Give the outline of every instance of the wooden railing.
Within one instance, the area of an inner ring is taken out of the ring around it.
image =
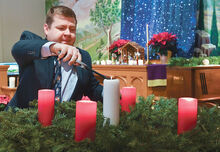
[[[220,85],[218,85],[220,76],[220,66],[209,66],[187,67],[167,67],[167,86],[161,87],[148,87],[147,84],[148,79],[147,76],[147,65],[140,66],[118,65],[93,65],[93,69],[107,76],[111,76],[112,78],[116,78],[120,80],[120,88],[127,86],[131,86],[136,87],[137,91],[137,96],[141,96],[146,97],[149,95],[153,94],[157,96],[162,96],[171,98],[188,97],[193,97],[199,99],[200,102],[204,102],[216,100],[220,100]],[[17,89],[15,88],[8,88],[8,81],[7,70],[10,65],[0,65],[0,94],[4,94],[12,97]],[[103,79],[98,76],[95,77],[102,83]]]

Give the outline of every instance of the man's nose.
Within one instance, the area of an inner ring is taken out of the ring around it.
[[[69,29],[67,28],[64,32],[65,35],[70,35],[71,33]]]

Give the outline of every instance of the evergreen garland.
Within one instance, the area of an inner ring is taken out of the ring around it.
[[[194,66],[203,65],[203,61],[204,59],[208,59],[209,61],[209,65],[220,65],[220,56],[212,56],[210,57],[194,57],[187,59],[188,58],[176,57],[172,57],[169,61],[169,66],[177,66],[190,67]]]
[[[97,113],[96,138],[94,142],[87,139],[81,142],[74,142],[75,122],[75,110],[76,106],[75,102],[56,103],[55,110],[55,115],[52,126],[46,127],[42,127],[37,118],[37,100],[31,102],[31,108],[27,109],[9,109],[9,111],[4,111],[0,112],[0,151],[14,151],[18,152],[23,151],[33,152],[37,151],[44,152],[112,152],[163,152],[168,151],[177,152],[181,151],[182,152],[188,151],[193,152],[216,152],[220,151],[220,110],[216,107],[211,108],[199,107],[198,112],[198,119],[196,128],[181,135],[177,135],[177,99],[168,99],[162,98],[158,101],[154,101],[154,97],[153,95],[146,98],[140,97],[138,102],[133,110],[129,113],[123,112],[120,117],[120,124],[117,126],[111,126],[108,121],[105,125],[103,125],[104,119],[102,113],[102,104],[98,103]]]

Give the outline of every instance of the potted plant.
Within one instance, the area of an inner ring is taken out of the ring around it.
[[[0,95],[0,111],[3,111],[7,105],[10,101],[10,100],[9,96],[5,95]]]
[[[163,33],[155,34],[154,34],[152,38],[149,42],[148,44],[154,53],[158,54],[160,56],[161,62],[162,64],[167,63],[167,56],[170,57],[171,57],[172,52],[175,52],[177,49],[177,44],[176,46],[177,42],[176,44],[177,39],[176,35],[172,35],[171,33],[165,32],[161,32]]]

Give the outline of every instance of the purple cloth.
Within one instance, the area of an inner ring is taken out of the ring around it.
[[[162,79],[166,79],[167,78],[166,65],[167,64],[151,64],[153,65],[148,65],[147,68],[148,80]]]

